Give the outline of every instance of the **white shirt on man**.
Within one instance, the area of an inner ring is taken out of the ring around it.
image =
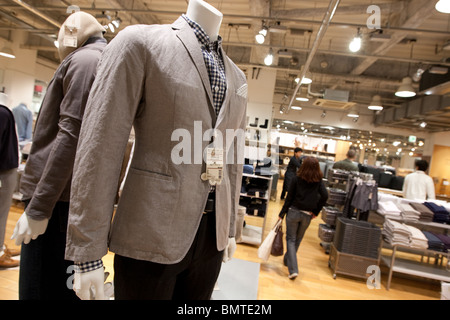
[[[435,199],[435,190],[434,186],[433,179],[429,176],[423,171],[417,170],[416,172],[406,175],[403,186],[403,197],[407,199],[416,200],[420,200]]]

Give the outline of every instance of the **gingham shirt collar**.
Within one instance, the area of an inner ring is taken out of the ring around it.
[[[200,44],[206,67],[208,72],[216,116],[218,116],[225,97],[227,87],[225,69],[222,55],[220,50],[222,41],[221,37],[219,36],[217,41],[211,42],[209,37],[200,25],[193,21],[183,14],[182,16],[190,26],[195,34]]]

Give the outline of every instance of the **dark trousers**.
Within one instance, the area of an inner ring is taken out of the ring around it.
[[[210,300],[221,267],[223,251],[218,251],[216,245],[216,238],[215,213],[203,214],[201,222],[194,240],[186,256],[179,263],[167,265],[123,257],[116,254],[114,260],[114,277],[115,299],[120,300]]]
[[[69,202],[57,202],[54,209],[46,230],[44,234],[39,236],[36,240],[31,240],[29,244],[22,244],[19,277],[19,300],[78,300],[75,293],[67,284],[69,277],[73,275],[73,262],[64,260],[66,240],[66,233],[69,209]]]

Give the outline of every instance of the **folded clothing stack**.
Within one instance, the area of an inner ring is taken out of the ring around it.
[[[433,233],[428,231],[423,231],[423,233],[427,239],[428,241],[428,249],[432,250],[437,251],[447,252],[447,248],[446,250],[444,243]]]
[[[409,204],[416,210],[420,213],[420,216],[419,221],[424,222],[431,222],[433,221],[434,213],[424,205],[425,204],[412,202]]]
[[[400,209],[402,218],[406,222],[411,222],[418,221],[420,217],[420,213],[411,206],[410,204],[406,203],[400,203],[396,206]]]
[[[433,220],[433,222],[442,223],[450,223],[450,215],[446,208],[440,205],[436,204],[432,202],[425,202],[424,205],[434,213]]]
[[[385,241],[392,245],[397,245],[410,246],[410,239],[412,235],[409,229],[403,224],[389,219],[385,219],[385,221],[383,225],[383,229],[382,234],[384,237]]]
[[[435,234],[436,237],[440,239],[443,244],[446,250],[450,252],[450,237],[449,235]]]
[[[384,201],[382,202],[378,202],[378,208],[377,212],[384,216],[387,218],[399,220],[401,217],[401,212],[397,205],[392,201]]]
[[[415,227],[407,225],[405,225],[408,230],[409,230],[411,234],[410,241],[410,246],[414,248],[421,249],[427,249],[428,247],[428,241],[423,232]]]

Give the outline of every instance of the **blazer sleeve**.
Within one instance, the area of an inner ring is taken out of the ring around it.
[[[231,209],[229,238],[235,237],[236,229],[235,222],[238,210],[240,195],[242,180],[244,158],[245,125],[246,127],[246,103],[245,105],[242,120],[239,127],[238,135],[234,142],[234,158],[232,164],[229,164],[228,166],[230,178],[231,190]],[[238,137],[241,132],[244,136],[242,137]]]
[[[92,87],[81,128],[77,154],[75,160],[71,193],[70,210],[67,234],[66,259],[77,262],[93,261],[100,259],[108,252],[108,238],[122,162],[129,136],[143,92],[144,82],[144,71],[146,67],[146,49],[143,44],[142,34],[137,27],[128,27],[119,33],[104,50],[98,69],[96,79]]]
[[[63,91],[64,97],[60,105],[60,119],[58,124],[59,130],[45,166],[43,173],[30,202],[26,209],[27,215],[35,219],[39,220],[51,217],[53,209],[56,203],[65,189],[71,178],[82,118],[88,98],[91,86],[95,78],[96,67],[101,55],[100,51],[88,50],[84,50],[74,55],[68,67],[63,79]]]

